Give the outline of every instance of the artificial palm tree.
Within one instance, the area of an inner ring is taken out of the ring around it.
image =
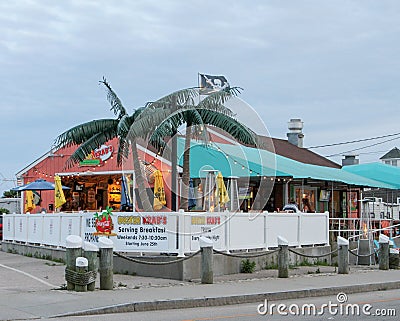
[[[104,77],[100,83],[104,85],[107,91],[107,99],[111,105],[110,110],[114,112],[116,119],[101,119],[95,120],[78,125],[66,131],[58,136],[54,143],[54,147],[58,149],[63,147],[75,145],[79,146],[66,162],[66,167],[70,167],[79,162],[85,159],[88,154],[93,150],[100,147],[101,145],[114,138],[118,138],[117,164],[121,167],[123,158],[126,153],[126,147],[130,145],[133,157],[135,177],[139,192],[139,196],[143,206],[143,211],[152,211],[152,206],[148,198],[145,187],[145,183],[140,162],[138,156],[136,144],[136,138],[141,136],[145,136],[146,132],[141,132],[137,137],[131,137],[129,143],[126,138],[127,134],[126,127],[133,123],[145,108],[140,108],[134,111],[132,115],[128,115],[127,111],[120,100]]]
[[[241,143],[251,144],[255,144],[255,133],[247,127],[236,120],[232,111],[224,105],[227,101],[238,94],[239,90],[235,87],[213,93],[202,100],[200,100],[199,91],[193,88],[185,89],[166,96],[157,101],[147,105],[147,109],[159,109],[170,110],[171,114],[157,127],[156,134],[152,136],[152,141],[159,141],[153,136],[173,136],[181,125],[185,123],[186,125],[185,144],[183,158],[182,187],[182,194],[180,208],[188,210],[189,187],[190,175],[190,144],[192,137],[192,126],[197,126],[202,125],[202,132],[207,142],[207,137],[206,133],[207,129],[205,125],[211,125],[219,128],[230,134]],[[172,155],[172,159],[176,158],[176,155]],[[200,101],[196,103],[196,98]]]

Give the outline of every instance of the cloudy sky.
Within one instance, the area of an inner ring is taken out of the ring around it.
[[[198,73],[225,75],[231,84],[245,88],[240,97],[249,104],[264,122],[273,137],[286,138],[288,119],[299,116],[304,122],[305,146],[313,146],[399,133],[400,69],[400,2],[395,0],[367,1],[337,0],[333,1],[307,0],[287,1],[257,0],[249,1],[207,1],[67,0],[62,1],[42,0],[0,0],[0,127],[2,154],[0,161],[0,193],[14,186],[15,174],[49,150],[56,136],[74,125],[94,119],[113,117],[106,99],[106,93],[97,83],[104,75],[130,111],[173,91],[197,85]],[[400,146],[400,135],[384,139],[314,150],[323,155],[331,155],[396,138],[391,141],[358,151],[361,162],[375,161],[394,146]],[[330,159],[340,162],[341,157],[337,156]]]

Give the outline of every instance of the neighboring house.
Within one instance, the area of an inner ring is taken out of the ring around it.
[[[400,167],[400,150],[396,147],[395,147],[383,156],[380,159],[384,164]]]

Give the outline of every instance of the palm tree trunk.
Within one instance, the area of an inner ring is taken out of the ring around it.
[[[136,144],[136,140],[132,140],[131,144],[132,156],[133,156],[134,168],[136,184],[138,188],[140,201],[141,201],[143,209],[146,212],[152,212],[153,208],[150,202],[146,189],[146,185],[142,171]]]
[[[188,211],[189,199],[189,194],[190,172],[190,147],[192,132],[192,127],[190,122],[187,122],[186,129],[185,139],[185,143],[183,159],[182,185],[181,205],[180,208],[186,210],[184,211]]]

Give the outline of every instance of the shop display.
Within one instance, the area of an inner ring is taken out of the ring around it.
[[[109,206],[115,209],[120,207],[121,199],[121,185],[117,184],[110,184],[108,187],[108,200]]]

